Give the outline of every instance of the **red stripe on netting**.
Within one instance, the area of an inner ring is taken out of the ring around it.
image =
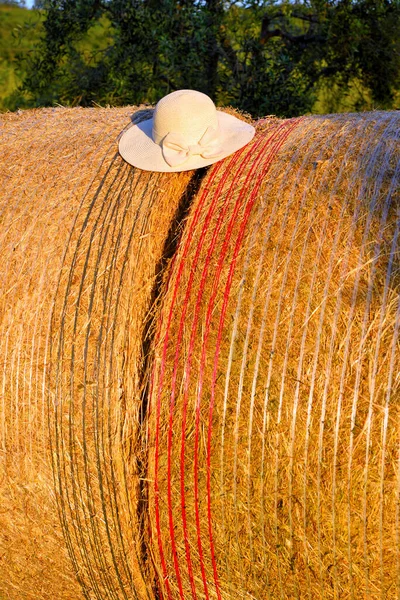
[[[185,298],[182,308],[181,318],[176,345],[173,374],[171,380],[170,406],[167,451],[167,500],[169,524],[175,571],[182,600],[185,600],[183,593],[179,564],[176,549],[172,501],[172,453],[173,431],[173,419],[175,404],[177,374],[179,362],[179,354],[181,349],[186,311],[189,303],[190,289],[193,281],[194,269],[192,265],[190,272],[189,284],[187,287]],[[183,523],[185,547],[186,559],[192,594],[196,599],[195,582],[192,566],[188,536],[185,505],[181,498],[181,512]],[[186,261],[181,259],[178,270],[179,276],[175,283],[175,287],[167,325],[167,329],[168,335],[172,319],[173,313],[179,289],[180,277],[183,272]],[[240,152],[231,159],[229,166],[232,167],[239,159]],[[229,171],[228,167],[224,172],[222,179],[223,181],[228,175]],[[199,242],[196,249],[200,255],[201,245]],[[207,228],[203,226],[203,240]],[[212,206],[217,202],[213,195]],[[165,339],[165,347],[169,340]],[[189,244],[187,244],[187,250],[189,250]],[[218,187],[222,186],[221,181]],[[163,357],[165,360],[166,352]],[[210,208],[208,212],[210,214]]]
[[[187,531],[185,496],[184,482],[185,478],[185,433],[191,363],[192,356],[198,317],[198,309],[195,314],[195,319],[192,328],[187,360],[183,377],[184,385],[184,393],[183,397],[181,447],[181,502],[182,518],[184,529],[185,545],[189,551],[189,543]],[[195,256],[191,268],[190,277],[183,306],[180,328],[180,334],[183,332],[184,320],[192,286],[193,278],[208,227],[216,206],[217,201],[227,179],[230,174],[233,165],[229,164],[226,169],[223,177],[213,195],[213,199],[206,217],[196,250]],[[201,540],[199,515],[197,508],[196,515],[196,523],[200,564],[202,577],[206,598],[209,598],[207,585],[203,552]],[[227,202],[225,200],[225,211],[222,209],[219,219],[220,224],[226,211]],[[175,358],[175,369],[177,368],[179,355],[180,346],[177,350]],[[203,270],[203,275],[201,285],[201,295],[204,288],[205,275]],[[237,155],[233,164],[235,164],[245,148]],[[209,260],[204,268],[207,273]],[[216,239],[216,232],[214,232],[214,246]],[[198,506],[198,497],[195,505]],[[260,140],[256,147],[262,142]],[[253,146],[250,151],[254,150]]]
[[[169,313],[164,342],[156,406],[155,459],[155,480],[154,485],[155,497],[156,528],[161,562],[165,585],[169,598],[172,598],[168,577],[168,571],[163,548],[161,531],[159,497],[159,459],[161,400],[161,394],[165,372],[166,360],[166,353],[169,340],[169,333],[173,310],[176,303],[179,285],[195,229],[205,201],[210,189],[206,187],[200,199],[187,235],[186,242],[178,266],[173,297]],[[213,197],[203,229],[191,272],[182,315],[177,348],[175,355],[174,373],[171,394],[168,439],[168,505],[169,523],[175,571],[182,600],[184,597],[176,549],[175,537],[173,527],[172,494],[171,476],[172,436],[173,413],[178,360],[182,337],[184,321],[188,305],[190,290],[192,286],[195,265],[197,264],[200,253],[211,217],[221,190],[232,166],[238,161],[241,151],[234,156],[228,165]],[[184,482],[185,469],[184,464],[184,456],[185,430],[188,388],[187,379],[185,376],[185,401],[183,409],[183,418],[181,456],[181,503],[186,555],[193,598],[196,598],[195,585],[190,555],[186,516]],[[201,564],[202,576],[207,598],[208,594],[200,532],[200,525],[198,509],[198,496],[197,494],[196,511],[196,525],[198,532],[198,541]],[[222,165],[221,163],[217,163],[210,175],[208,186],[211,186]],[[172,267],[179,252],[174,255],[167,284],[168,289],[173,270]],[[151,378],[150,389],[152,393],[155,385],[155,371],[153,370]],[[159,341],[162,329],[161,324],[159,327],[156,341]],[[213,558],[214,572],[216,576],[215,556],[212,551]],[[190,346],[193,351],[194,336]],[[190,373],[191,361],[187,372]],[[164,320],[161,314],[160,323]]]
[[[212,200],[207,213],[196,249],[195,255],[191,264],[190,275],[183,304],[174,363],[173,382],[173,394],[175,394],[175,387],[179,362],[179,355],[181,346],[186,315],[195,272],[209,224],[213,215],[217,201],[225,183],[232,169],[238,161],[245,148],[236,153],[228,164],[218,185],[213,195]],[[195,583],[191,561],[186,514],[185,487],[185,438],[189,384],[191,361],[185,368],[183,377],[184,385],[182,416],[180,466],[181,513],[183,526],[185,548],[192,594],[196,599]],[[199,554],[202,577],[204,582],[206,578],[204,560],[201,547]],[[190,342],[189,356],[191,359],[191,351],[193,348],[194,339],[192,334]],[[206,598],[208,598],[208,589],[205,587]],[[171,433],[171,445],[172,443],[172,431]]]
[[[247,223],[261,184],[263,179],[268,171],[273,160],[291,132],[296,126],[301,119],[296,119],[288,125],[282,135],[280,135],[271,149],[249,197],[240,227],[237,238],[232,259],[229,268],[228,278],[225,287],[223,304],[221,312],[216,345],[212,381],[209,414],[207,445],[207,505],[209,540],[215,581],[217,585],[217,571],[212,531],[211,492],[211,450],[212,428],[212,420],[215,397],[215,387],[222,335],[223,327],[231,289],[236,261],[244,236]],[[226,235],[218,269],[217,283],[222,269],[223,261],[227,251],[230,240],[231,231]],[[209,307],[209,325],[211,321],[211,315],[217,291],[217,286],[215,286],[215,293],[213,294],[212,303]],[[247,189],[244,184],[242,189]],[[280,134],[279,129],[276,134]],[[220,593],[217,597],[221,598]]]
[[[156,527],[158,539],[158,543],[164,578],[169,596],[171,597],[166,563],[162,543],[159,503],[159,486],[158,477],[159,455],[159,439],[161,404],[161,394],[165,371],[166,357],[170,328],[180,282],[187,256],[192,240],[194,231],[210,188],[224,163],[218,162],[209,176],[208,184],[203,193],[193,218],[177,268],[178,270],[166,327],[161,364],[161,370],[158,388],[156,421],[155,460],[155,499]],[[177,557],[175,539],[173,528],[171,477],[171,456],[172,438],[171,417],[173,413],[173,408],[174,394],[172,394],[170,409],[168,440],[168,503],[170,534],[173,547],[174,564],[179,586],[180,577],[179,566],[177,562]],[[242,149],[230,159],[216,190],[221,189],[232,168],[239,159]],[[192,595],[194,587],[194,577],[190,557],[187,565],[190,572]],[[186,525],[186,535],[185,549],[189,549],[187,530]],[[215,205],[218,194],[212,199],[211,208]],[[184,315],[188,304],[188,293],[185,303]],[[153,371],[151,388],[154,388],[154,373]],[[205,578],[204,562],[202,560],[202,570]],[[203,225],[204,232],[202,237],[203,239],[207,229]],[[192,281],[194,273],[191,269],[190,276]],[[183,591],[180,585],[181,598],[183,598]],[[178,256],[179,250],[174,256],[174,260]],[[160,336],[161,329],[160,327],[157,342]],[[199,254],[202,246],[198,245]],[[172,275],[172,270],[170,270],[169,280]],[[176,357],[180,351],[178,346]],[[164,316],[161,315],[161,323]],[[213,212],[209,209],[209,213]]]
[[[162,387],[165,371],[166,355],[166,351],[168,343],[170,325],[172,318],[172,309],[176,299],[176,295],[183,269],[183,265],[178,271],[172,304],[169,312],[167,329],[164,340],[163,352],[161,362],[161,369],[156,400],[155,452],[154,456],[155,466],[155,479],[154,483],[156,528],[157,538],[162,570],[164,582],[170,600],[172,599],[168,573],[162,541],[160,517],[158,469],[159,469],[159,443],[161,404],[161,395]],[[204,203],[209,192],[209,188],[205,187],[201,196],[190,227],[188,233],[182,254],[181,263],[186,258],[192,239],[194,231],[201,213]],[[209,185],[212,184],[223,163],[218,161],[210,174],[209,181]],[[154,368],[151,375],[150,388],[150,397],[152,397],[155,383],[155,370]],[[162,328],[159,326],[155,343],[159,344]],[[167,289],[169,286],[172,272],[171,268],[167,282]],[[179,247],[173,258],[173,264],[179,252]],[[160,318],[160,323],[163,323],[162,312]]]
[[[203,382],[206,350],[207,341],[209,332],[214,301],[217,293],[218,283],[222,269],[223,262],[237,215],[248,184],[250,179],[263,156],[264,150],[270,143],[274,136],[270,136],[261,149],[246,178],[243,184],[228,226],[224,244],[221,252],[217,270],[213,285],[213,291],[208,308],[204,338],[200,366],[199,380],[197,396],[196,415],[195,456],[194,466],[195,474],[196,521],[198,529],[200,522],[198,507],[199,503],[198,486],[198,458],[199,436],[200,406],[200,400]],[[220,595],[214,549],[211,532],[210,541],[210,546],[214,575],[214,581],[219,599]],[[215,235],[208,251],[207,262],[210,261],[215,244],[215,240],[220,227],[216,228]],[[285,123],[276,128],[275,136],[287,127]],[[232,184],[226,200],[226,207],[230,198],[233,187]],[[253,151],[247,158],[254,158]],[[202,282],[202,289],[204,289],[205,279]],[[245,166],[243,161],[241,167]],[[222,221],[222,216],[219,220]]]
[[[195,311],[195,324],[197,325],[202,297],[204,292],[209,264],[213,256],[213,252],[218,239],[218,235],[228,209],[232,195],[236,188],[237,177],[240,177],[243,169],[254,156],[255,151],[261,146],[260,155],[264,152],[265,148],[269,144],[269,139],[265,142],[265,136],[261,136],[256,146],[251,147],[247,155],[240,164],[241,172],[236,174],[231,183],[222,210],[221,210],[214,230],[212,239],[206,255],[204,268],[201,280]],[[204,369],[203,367],[198,385],[196,403],[195,442],[194,471],[195,514],[196,525],[198,540],[199,553],[203,554],[201,537],[199,503],[199,483],[198,479],[199,469],[199,441],[200,407],[200,401],[202,390]],[[204,368],[205,356],[205,345],[208,335],[208,331],[206,328],[205,337],[203,344],[203,351],[201,359]],[[234,220],[239,209],[241,194],[236,202],[234,213],[231,222]],[[208,598],[208,589],[204,571],[203,582],[206,594]],[[218,597],[220,596],[218,579],[215,580]]]

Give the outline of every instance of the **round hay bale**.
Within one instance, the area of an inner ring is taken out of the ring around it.
[[[88,598],[152,598],[150,567],[142,560],[143,512],[140,453],[136,451],[137,429],[141,427],[142,393],[146,361],[143,351],[151,320],[148,314],[168,247],[169,233],[194,173],[167,175],[135,171],[118,156],[117,137],[130,123],[132,108],[119,109],[48,109],[1,115],[0,286],[0,363],[1,367],[0,450],[0,599],[70,599],[84,596]],[[148,112],[141,110],[134,118],[143,118]]]
[[[400,488],[399,215],[399,112],[366,114],[329,116],[259,123],[257,136],[242,151],[211,168],[192,205],[185,229],[165,285],[154,350],[148,434],[148,465],[151,550],[158,573],[160,598],[187,599],[392,598],[400,595],[399,494]]]
[[[0,428],[0,596],[9,599],[181,599],[394,597],[400,593],[399,518],[400,469],[398,400],[399,395],[398,192],[398,113],[329,116],[283,121],[271,118],[257,123],[257,135],[247,147],[201,173],[155,174],[137,171],[122,161],[117,152],[117,137],[130,122],[132,108],[121,109],[46,109],[2,116],[1,200],[0,339],[1,389]],[[134,119],[146,118],[147,111],[138,111]]]

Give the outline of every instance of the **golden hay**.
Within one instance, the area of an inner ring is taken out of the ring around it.
[[[195,199],[164,292],[153,368],[148,447],[151,542],[163,598],[275,599],[280,598],[396,598],[400,592],[399,495],[400,486],[399,243],[399,113],[377,113],[309,118],[279,123],[269,121],[238,157],[213,166]]]
[[[245,149],[204,171],[175,174],[141,173],[120,160],[116,138],[129,123],[133,108],[119,109],[46,109],[2,116],[0,249],[2,254],[0,320],[1,407],[0,412],[0,599],[121,599],[258,598],[396,598],[400,591],[399,324],[398,112],[259,121],[255,138]],[[149,113],[139,110],[136,120]]]
[[[89,598],[148,598],[152,593],[143,582],[143,566],[137,558],[141,542],[138,470],[140,466],[135,457],[135,429],[139,424],[140,395],[143,361],[141,343],[156,276],[171,224],[193,173],[182,173],[171,176],[135,171],[120,158],[117,151],[117,136],[130,122],[132,108],[119,109],[49,109],[2,115],[0,230],[1,265],[0,340],[1,371],[0,448],[0,599],[70,599],[81,597],[78,581]],[[93,398],[97,393],[99,400],[94,413]]]

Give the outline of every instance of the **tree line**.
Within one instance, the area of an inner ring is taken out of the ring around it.
[[[179,88],[193,88],[208,94],[218,104],[230,104],[254,115],[296,116],[311,110],[318,90],[322,84],[344,93],[356,81],[367,91],[377,108],[393,108],[395,93],[400,89],[400,0],[306,0],[302,1],[246,0],[37,0],[37,4],[44,13],[44,32],[38,46],[30,56],[22,88],[36,106],[55,103],[89,105],[95,103],[112,105],[153,103],[166,94]],[[91,55],[81,49],[78,43],[99,19],[106,19],[109,24],[109,42],[103,50]]]

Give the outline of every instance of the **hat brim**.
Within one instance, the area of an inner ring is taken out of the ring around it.
[[[163,156],[161,147],[153,141],[152,136],[153,119],[143,121],[129,128],[122,136],[119,142],[119,152],[126,162],[142,170],[160,172],[178,172],[196,169],[214,164],[232,154],[250,142],[255,133],[254,127],[247,123],[227,113],[217,110],[223,152],[216,158],[204,158],[199,155],[190,156],[184,163],[178,166],[172,167],[166,162]]]

